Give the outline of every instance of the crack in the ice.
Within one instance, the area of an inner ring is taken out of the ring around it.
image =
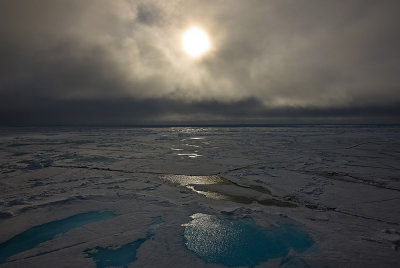
[[[349,212],[336,209],[332,211],[351,216],[368,220],[372,220],[385,223],[387,224],[399,226],[400,224],[398,222],[394,222],[388,221],[382,219],[370,217],[357,214],[356,214]]]
[[[55,249],[47,251],[41,252],[37,254],[31,256],[25,257],[21,259],[17,259],[8,261],[9,262],[13,262],[23,260],[29,259],[40,256],[52,253],[66,249],[81,245],[86,243],[88,242],[81,242],[77,243],[60,248]]]
[[[359,178],[354,176],[347,173],[331,172],[316,172],[304,170],[302,173],[309,174],[313,174],[325,177],[325,178],[330,179],[352,183],[367,185],[377,188],[391,190],[400,192],[400,189],[396,188],[388,187],[381,183],[376,181]],[[298,172],[300,171],[292,170],[291,171]]]
[[[74,165],[53,165],[52,167],[60,168],[64,168],[83,169],[94,170],[107,171],[124,173],[131,174],[148,174],[159,175],[166,174],[161,172],[142,171],[131,171],[120,169],[103,168],[99,167],[82,166]]]
[[[242,166],[234,168],[219,172],[216,174],[214,175],[220,175],[235,171],[242,170],[254,167],[255,166],[265,164],[264,162],[257,162],[259,163],[255,163],[244,166]]]
[[[359,167],[368,168],[381,169],[396,170],[400,170],[400,169],[393,167],[389,166],[385,167],[374,166],[368,165],[370,166],[364,165],[359,165],[349,164],[345,164],[346,166],[353,167]]]
[[[346,149],[350,149],[361,146],[362,145],[368,144],[372,144],[379,145],[378,143],[370,142],[362,142],[364,143],[360,143],[349,147],[343,148]]]
[[[378,203],[383,202],[390,201],[398,199],[400,199],[400,197],[396,197],[392,198],[379,200],[367,201],[363,202],[353,203],[353,205],[365,204],[374,203]]]

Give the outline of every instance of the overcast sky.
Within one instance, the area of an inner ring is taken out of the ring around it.
[[[400,25],[399,21],[400,1],[370,0],[218,0],[141,0],[0,0],[0,124],[152,124],[175,123],[292,123],[300,122],[339,123],[357,122],[364,123],[400,123]],[[201,27],[209,36],[212,48],[200,58],[192,58],[183,51],[181,41],[183,32],[192,26]]]

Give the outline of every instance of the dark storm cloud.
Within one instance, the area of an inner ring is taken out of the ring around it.
[[[375,117],[399,122],[398,106],[400,102],[400,63],[400,29],[397,19],[399,7],[398,1],[329,1],[325,0],[241,1],[232,0],[208,1],[153,1],[59,0],[16,1],[6,0],[0,2],[0,99],[1,123],[72,124],[78,122],[82,124],[124,124],[154,122],[206,121],[219,120],[225,122],[267,121],[273,118],[328,118],[358,118],[362,121]],[[200,60],[192,60],[181,51],[180,38],[183,31],[193,24],[206,30],[211,38],[212,50]]]

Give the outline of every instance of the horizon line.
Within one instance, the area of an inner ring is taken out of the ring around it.
[[[0,128],[80,128],[78,127],[85,128],[160,128],[183,127],[208,127],[229,128],[252,127],[256,128],[259,127],[291,127],[306,126],[310,127],[325,126],[329,127],[338,126],[353,126],[366,127],[370,126],[379,127],[389,127],[400,126],[400,123],[270,123],[272,124],[264,123],[258,124],[114,124],[116,125],[108,124],[92,124],[59,124],[27,125],[0,125]]]

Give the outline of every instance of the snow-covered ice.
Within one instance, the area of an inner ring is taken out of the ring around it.
[[[317,126],[238,127],[89,128],[0,128],[0,255],[1,267],[106,267],[113,266],[144,267],[216,267],[230,266],[280,267],[399,267],[400,260],[400,126]],[[47,238],[40,240],[31,247],[26,247],[26,240],[33,230],[64,223],[84,215],[104,215],[114,216],[77,223]],[[17,239],[20,246],[6,254],[3,248]],[[224,249],[224,253],[219,253],[211,248]],[[254,244],[259,251],[252,255]]]

